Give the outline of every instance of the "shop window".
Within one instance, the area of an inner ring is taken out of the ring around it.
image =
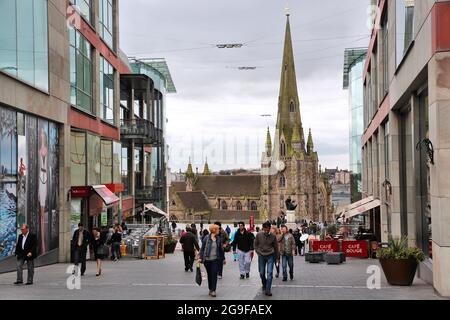
[[[100,160],[101,166],[101,183],[104,184],[109,184],[113,182],[112,175],[113,168],[112,149],[112,141],[108,140],[101,140],[101,156]]]
[[[251,204],[251,210],[253,211],[257,211],[258,209],[257,205],[255,201],[252,201]]]
[[[86,186],[86,168],[87,164],[86,147],[86,133],[82,132],[78,132],[72,131],[71,134],[71,182],[72,186]]]
[[[236,205],[236,210],[238,211],[242,211],[242,205],[240,201],[238,201]]]

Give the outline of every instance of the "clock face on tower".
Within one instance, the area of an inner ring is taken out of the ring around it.
[[[276,168],[279,171],[277,172],[282,172],[284,171],[286,167],[284,161],[282,160],[277,160],[275,164]]]

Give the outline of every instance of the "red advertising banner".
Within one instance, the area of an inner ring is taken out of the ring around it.
[[[351,257],[368,258],[368,241],[343,241],[342,244],[342,252],[344,252],[346,256],[347,257]]]
[[[321,241],[315,240],[317,241],[312,241],[312,246],[313,252],[339,252],[339,248],[338,243],[337,241]]]
[[[249,223],[249,231],[252,232],[255,230],[254,223],[254,216],[252,216],[254,215],[250,216]]]

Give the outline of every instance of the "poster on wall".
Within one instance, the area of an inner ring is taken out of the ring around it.
[[[16,184],[10,183],[0,183],[0,260],[13,255],[15,250],[16,240],[16,194]]]
[[[30,228],[30,232],[39,235],[38,223],[37,219],[38,205],[37,189],[38,191],[37,178],[37,129],[37,121],[36,117],[26,116],[25,120],[26,126],[25,130],[27,151],[26,150],[28,165],[28,171],[26,177],[26,183],[27,187],[26,194],[27,221]]]
[[[49,237],[50,235],[49,249],[52,250],[58,247],[59,231],[59,209],[58,205],[59,201],[59,144],[58,129],[57,125],[53,123],[49,123],[49,155],[48,159],[49,187],[48,185],[49,193],[48,203],[49,225]]]
[[[38,210],[39,232],[39,251],[41,255],[49,251],[49,210],[47,201],[48,199],[49,171],[48,165],[49,159],[49,147],[48,138],[49,134],[48,129],[48,122],[39,118],[38,125],[38,194],[39,212]]]
[[[16,218],[17,212],[17,188],[16,182],[17,180],[17,155],[16,150],[17,146],[16,133],[16,113],[8,109],[0,107],[0,260],[8,257],[14,255],[17,231],[17,222]]]
[[[26,136],[19,135],[17,139],[18,139],[18,173],[17,196],[17,226],[19,227],[22,225],[27,223],[27,180],[28,172],[27,149],[27,143]]]

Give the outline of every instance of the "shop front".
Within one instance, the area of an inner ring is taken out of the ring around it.
[[[72,234],[78,227],[78,223],[82,222],[90,231],[93,227],[106,228],[114,224],[119,222],[119,206],[120,198],[113,192],[120,192],[120,186],[112,185],[108,186],[104,185],[95,185],[97,186],[79,187],[71,187],[71,228]]]

